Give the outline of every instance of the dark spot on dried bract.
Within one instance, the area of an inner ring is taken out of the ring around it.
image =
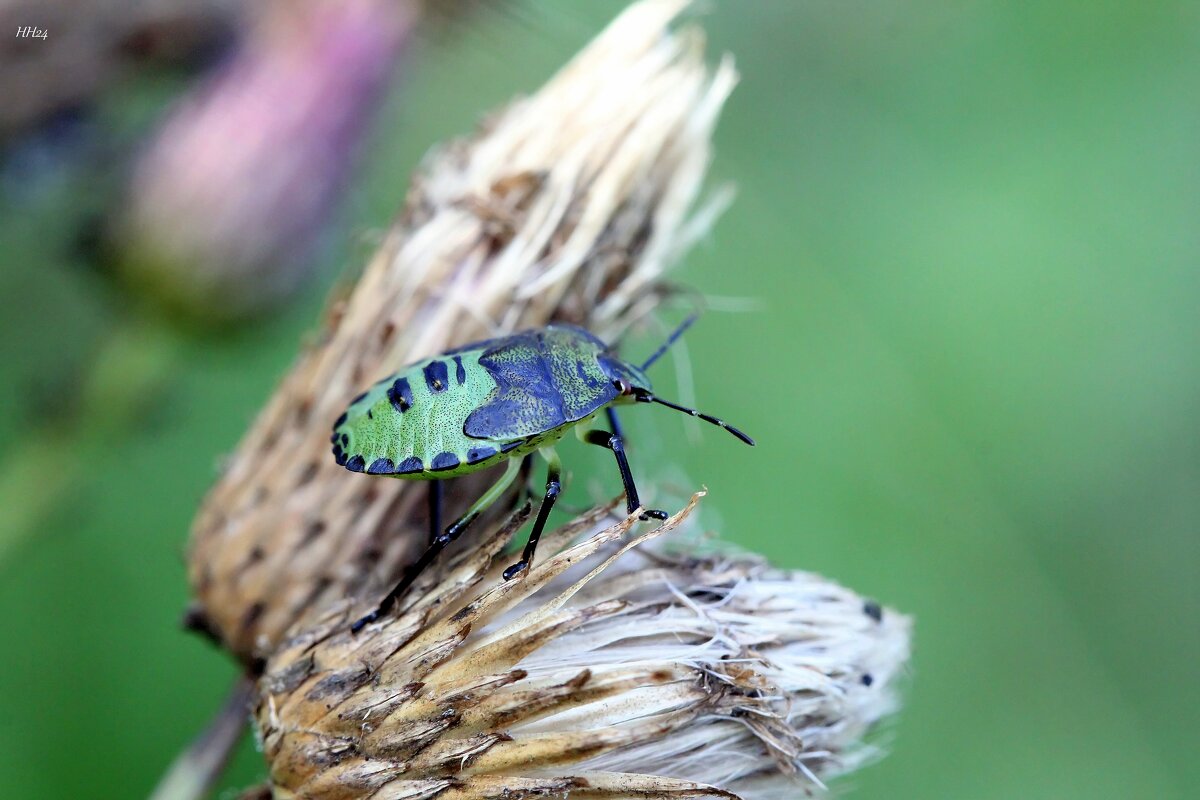
[[[240,629],[244,631],[249,629],[255,625],[262,616],[266,609],[266,604],[262,601],[256,601],[249,606],[243,615],[239,625]]]
[[[472,616],[478,606],[478,602],[470,602],[453,615],[450,619],[453,622],[461,622]]]
[[[240,568],[241,570],[245,570],[262,561],[265,556],[265,552],[261,546],[256,545],[249,550]]]
[[[362,507],[366,507],[371,505],[378,499],[379,491],[377,482],[367,482],[369,486],[358,496],[358,504]]]
[[[312,586],[300,608],[311,608],[328,588],[333,584],[333,580],[327,576],[321,576],[313,582]]]
[[[296,405],[294,411],[294,424],[297,428],[306,426],[312,410],[313,400],[311,396],[301,399]]]
[[[182,627],[186,630],[199,634],[217,646],[222,646],[221,636],[204,610],[198,606],[190,606],[185,612],[181,621]]]
[[[300,548],[310,544],[322,535],[326,528],[326,524],[323,520],[317,519],[312,521],[306,526],[303,537],[300,543]]]
[[[345,695],[360,687],[368,681],[370,677],[369,671],[363,668],[357,668],[352,670],[337,672],[328,675],[319,681],[306,694],[305,699],[309,701],[317,701],[335,695]]]
[[[297,488],[302,487],[309,483],[316,475],[319,468],[317,462],[308,462],[299,475],[296,482]]]
[[[396,324],[391,321],[387,321],[382,327],[379,334],[379,342],[381,347],[386,347],[392,339],[396,331]]]
[[[868,601],[864,603],[863,610],[864,614],[877,622],[882,622],[883,616],[883,610],[880,604],[874,601]]]
[[[262,683],[265,690],[273,694],[279,694],[293,691],[306,680],[311,673],[314,665],[314,657],[311,653],[292,663],[284,669],[264,676]]]
[[[310,763],[315,766],[329,768],[357,755],[357,748],[352,742],[343,742],[337,745],[308,751]]]
[[[869,687],[873,684],[874,680],[873,676],[869,673],[864,673],[861,678],[861,682],[864,686]]]

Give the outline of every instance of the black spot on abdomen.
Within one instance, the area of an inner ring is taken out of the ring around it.
[[[447,452],[443,452],[434,456],[430,467],[431,471],[440,471],[452,469],[459,466],[460,462],[458,457],[453,453]]]
[[[423,368],[423,374],[427,387],[431,393],[439,393],[445,391],[448,387],[448,371],[446,363],[442,361],[434,361]]]
[[[495,448],[488,446],[472,447],[467,454],[467,464],[474,464],[488,459],[496,455],[498,452]]]
[[[388,399],[397,412],[403,413],[413,406],[413,398],[410,385],[406,378],[398,378],[387,392]]]
[[[454,356],[453,359],[456,366],[456,379],[458,384],[461,385],[465,383],[466,379],[466,372],[460,356]]]
[[[350,458],[345,464],[346,469],[355,472],[363,472],[365,468],[365,459],[360,453]]]
[[[385,474],[391,474],[396,470],[393,461],[389,458],[383,457],[375,460],[367,469],[367,473],[380,475]]]
[[[401,461],[395,468],[394,474],[406,474],[420,472],[424,469],[422,460],[419,457],[411,456]]]

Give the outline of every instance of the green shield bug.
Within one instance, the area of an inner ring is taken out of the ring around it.
[[[553,446],[573,427],[582,441],[609,449],[615,456],[631,514],[641,505],[624,448],[624,441],[614,407],[635,402],[660,404],[720,426],[747,444],[755,444],[748,435],[716,418],[654,396],[645,372],[695,320],[695,314],[678,327],[641,367],[623,361],[604,342],[577,326],[553,325],[468,345],[416,363],[378,383],[353,400],[335,424],[331,441],[336,462],[354,472],[430,482],[430,541],[427,549],[372,612],[352,625],[355,633],[387,612],[424,569],[512,484],[525,457],[538,451],[549,464],[545,494],[522,557],[503,573],[508,580],[530,566],[541,534],[560,488],[560,462]],[[441,531],[441,480],[475,472],[507,460],[507,471],[460,517]],[[611,431],[593,427],[592,422],[603,409]],[[641,519],[666,519],[665,511],[643,510]]]

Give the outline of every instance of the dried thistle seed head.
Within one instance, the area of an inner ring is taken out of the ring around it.
[[[683,511],[635,541],[626,537],[636,520],[627,518],[566,547],[580,532],[595,531],[606,510],[598,508],[548,537],[542,548],[554,553],[518,581],[496,581],[510,557],[499,555],[513,523],[495,529],[480,548],[445,566],[405,599],[406,610],[352,637],[346,627],[358,609],[347,606],[327,613],[314,627],[294,632],[270,661],[262,678],[255,718],[278,798],[503,798],[583,792],[589,797],[793,796],[822,789],[822,780],[859,765],[870,753],[862,734],[895,707],[895,680],[908,655],[909,621],[815,575],[773,570],[753,558],[670,556],[652,540],[680,524],[694,508],[698,494]]]
[[[441,148],[414,181],[402,216],[348,298],[333,305],[325,331],[295,365],[237,449],[194,522],[188,571],[197,603],[195,619],[245,661],[267,654],[291,624],[365,587],[389,585],[425,540],[423,485],[350,475],[335,464],[328,451],[329,430],[349,401],[366,387],[407,363],[474,339],[567,319],[610,339],[658,302],[657,281],[699,233],[688,217],[709,160],[711,130],[735,77],[728,62],[711,71],[704,62],[701,36],[693,29],[672,32],[668,27],[686,3],[673,0],[634,4],[539,92],[498,112],[476,138]],[[448,509],[465,508],[489,478],[455,480],[448,494]]]

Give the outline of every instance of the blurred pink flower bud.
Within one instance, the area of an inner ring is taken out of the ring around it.
[[[124,278],[157,301],[198,318],[222,320],[248,316],[284,300],[304,283],[315,267],[314,251],[346,186],[356,154],[417,14],[415,5],[395,0],[350,0],[334,3],[308,1],[266,4],[255,25],[230,59],[173,111],[135,167],[128,206],[122,213],[115,230]]]

